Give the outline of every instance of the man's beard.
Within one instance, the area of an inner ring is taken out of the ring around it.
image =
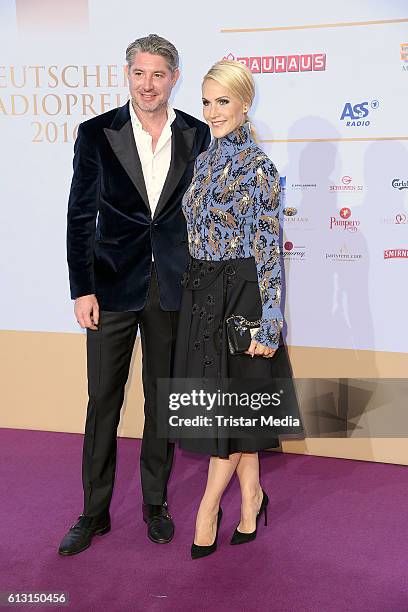
[[[167,102],[161,101],[156,104],[157,105],[151,106],[146,106],[142,103],[139,103],[136,98],[132,97],[132,102],[134,109],[135,107],[143,112],[155,112],[160,109],[164,107],[168,108],[167,107]]]

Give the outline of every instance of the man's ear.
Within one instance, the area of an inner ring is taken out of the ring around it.
[[[178,80],[180,75],[180,71],[179,68],[176,68],[173,73],[172,80],[173,85],[174,87]]]

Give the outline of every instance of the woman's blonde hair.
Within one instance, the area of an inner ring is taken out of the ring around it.
[[[249,69],[243,64],[237,61],[231,60],[220,60],[212,66],[203,78],[203,82],[207,79],[213,79],[224,87],[230,90],[232,94],[240,99],[244,104],[248,106],[248,111],[252,104],[255,94],[255,85],[253,77]],[[255,133],[251,121],[250,123],[251,131],[255,138]],[[246,121],[249,121],[248,117],[248,113],[244,113]]]

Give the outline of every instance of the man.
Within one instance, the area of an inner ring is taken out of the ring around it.
[[[188,261],[188,253],[185,222],[181,208],[181,200],[191,180],[195,158],[209,144],[209,129],[204,123],[169,106],[168,101],[179,76],[179,53],[170,42],[156,35],[149,35],[130,44],[126,51],[130,100],[126,105],[85,122],[79,127],[74,156],[74,172],[69,201],[67,241],[71,294],[75,302],[75,315],[80,326],[87,329],[88,386],[89,398],[83,452],[84,511],[63,539],[59,549],[61,555],[78,554],[89,546],[94,535],[107,533],[110,529],[109,507],[112,494],[116,462],[116,436],[132,352],[138,328],[140,328],[143,354],[143,381],[145,400],[145,422],[140,461],[143,502],[143,518],[148,526],[148,536],[153,542],[166,543],[173,539],[174,527],[166,502],[167,484],[171,468],[174,445],[157,437],[156,379],[170,377],[181,289],[180,280]]]

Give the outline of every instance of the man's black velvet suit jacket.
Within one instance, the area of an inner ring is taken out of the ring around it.
[[[153,219],[150,209],[140,161],[136,147],[128,104],[80,124],[74,152],[74,171],[68,208],[67,249],[72,299],[95,293],[101,309],[113,311],[136,311],[144,308],[150,283],[152,252],[156,266],[161,306],[164,310],[178,310],[181,294],[180,280],[188,262],[188,251],[186,225],[181,208],[181,200],[191,181],[195,157],[209,146],[209,128],[202,122],[183,112],[176,110],[176,118],[172,124],[172,150],[170,167]]]

